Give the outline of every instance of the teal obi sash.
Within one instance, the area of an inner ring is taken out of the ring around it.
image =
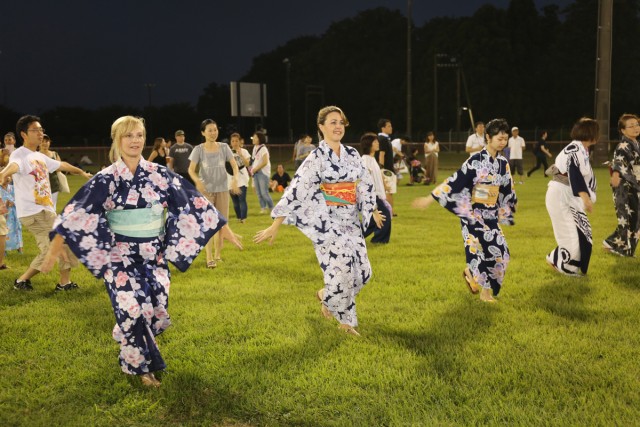
[[[166,209],[142,208],[119,210],[111,210],[106,212],[109,227],[114,233],[129,237],[144,238],[157,237],[164,232],[164,227],[166,215]]]

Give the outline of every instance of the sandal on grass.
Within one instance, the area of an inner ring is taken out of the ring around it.
[[[6,265],[6,264],[2,264],[1,266],[0,264],[0,270],[4,270],[9,269],[11,268]]]
[[[462,274],[466,284],[469,290],[472,294],[478,294],[480,290],[478,286],[473,279],[473,278],[468,275],[467,274],[467,270],[465,269]]]
[[[207,261],[207,268],[209,269],[213,269],[217,267],[217,265],[216,261],[212,261],[214,260],[210,261]]]
[[[143,385],[148,387],[159,388],[161,385],[160,381],[158,381],[155,377],[153,373],[148,373],[146,374],[140,375],[140,378]]]
[[[355,336],[360,336],[360,334],[351,326],[347,324],[340,324],[338,328],[348,334]]]

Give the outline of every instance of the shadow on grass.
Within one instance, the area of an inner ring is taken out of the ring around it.
[[[391,329],[384,325],[372,327],[381,336],[403,346],[430,361],[434,370],[445,377],[449,377],[465,369],[464,362],[466,358],[462,355],[470,343],[484,340],[493,325],[493,319],[499,308],[499,304],[491,305],[470,298],[459,303],[439,316],[437,321],[428,325],[422,330],[409,330]]]
[[[199,373],[188,367],[173,367],[165,378],[171,378],[163,386],[163,390],[174,395],[167,403],[166,412],[171,415],[173,421],[213,420],[217,422],[247,423],[260,425],[271,423],[278,425],[291,424],[286,418],[286,408],[265,408],[262,403],[283,392],[283,388],[288,381],[304,374],[308,370],[347,340],[354,338],[340,333],[337,329],[337,323],[332,324],[324,319],[312,318],[305,327],[308,332],[304,338],[296,339],[275,347],[249,346],[243,351],[215,368],[215,372],[205,372]],[[300,420],[296,425],[305,425],[304,420]],[[327,333],[335,327],[335,334]]]
[[[590,320],[595,313],[589,310],[584,307],[584,300],[592,291],[589,285],[589,276],[577,278],[557,278],[539,287],[533,300],[535,305],[550,313],[568,320],[585,322]]]
[[[625,258],[612,255],[608,255],[616,258],[612,266],[611,265],[609,276],[612,282],[616,285],[631,291],[640,291],[640,270],[637,264],[637,259],[633,258]]]

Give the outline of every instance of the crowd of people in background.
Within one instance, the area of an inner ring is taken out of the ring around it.
[[[270,212],[274,223],[256,234],[254,242],[274,241],[281,223],[294,225],[312,240],[325,283],[316,294],[324,317],[337,320],[341,330],[358,336],[355,298],[372,275],[365,239],[372,235],[369,244],[389,244],[395,219],[394,198],[406,173],[408,186],[421,185],[434,186],[429,197],[416,199],[412,207],[425,208],[436,201],[460,218],[467,262],[461,275],[470,292],[489,304],[497,301],[511,256],[499,224],[513,225],[517,204],[515,184],[525,184],[524,155],[528,146],[517,126],[509,127],[505,118],[476,123],[464,146],[469,156],[455,173],[439,182],[440,141],[432,130],[421,143],[411,143],[408,137],[394,134],[391,119],[379,118],[375,131],[360,136],[360,151],[341,142],[349,122],[340,107],[324,107],[318,114],[318,143],[308,134],[302,134],[294,145],[291,160],[272,167],[266,131],[256,130],[251,136],[251,150],[237,131],[222,138],[216,121],[207,119],[200,124],[200,143],[187,144],[185,130],[176,130],[172,138],[155,137],[148,159],[141,158],[147,134],[142,119],[126,116],[115,121],[112,128],[111,166],[105,165],[95,176],[61,159],[37,116],[22,116],[16,126],[16,132],[5,133],[0,158],[0,270],[9,270],[5,256],[8,251],[23,251],[22,231],[32,233],[40,252],[12,284],[16,290],[32,291],[31,279],[40,272],[48,272],[57,260],[60,273],[54,292],[77,290],[79,285],[71,280],[71,270],[80,262],[106,283],[117,320],[113,335],[121,344],[120,360],[124,372],[139,375],[146,385],[159,386],[153,372],[165,367],[153,339],[170,324],[166,312],[167,260],[185,270],[204,247],[209,270],[221,266],[223,238],[241,247],[237,236],[228,225],[230,199],[237,223],[245,223],[249,216],[247,194],[252,187],[262,215]],[[562,149],[549,167],[548,131],[542,131],[533,148],[535,164],[526,174],[527,178],[541,168],[549,180],[545,202],[557,244],[545,260],[556,271],[567,276],[583,276],[587,273],[593,245],[589,215],[596,200],[596,179],[590,164],[590,148],[598,142],[599,129],[597,121],[584,117],[576,122],[571,132],[572,142]],[[610,180],[618,226],[601,244],[605,252],[633,258],[640,236],[640,125],[637,115],[625,114],[617,121],[621,138],[610,163]],[[131,325],[141,314],[126,312],[116,274],[146,279],[148,287],[140,294],[153,303],[154,321],[133,331]],[[69,192],[66,173],[80,175],[89,180],[62,211],[57,205],[59,192]],[[176,230],[166,244],[159,238],[165,230]]]

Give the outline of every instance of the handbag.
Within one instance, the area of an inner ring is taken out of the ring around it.
[[[58,170],[57,172],[56,170],[56,174],[59,180],[60,186],[60,192],[63,193],[70,193],[70,190],[67,178],[65,174]]]

